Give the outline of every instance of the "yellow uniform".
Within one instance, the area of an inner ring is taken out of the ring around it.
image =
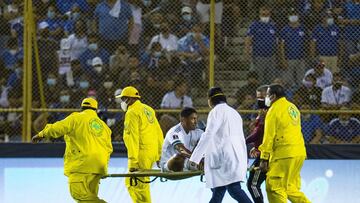
[[[303,136],[301,130],[301,126],[300,113],[296,106],[288,101],[284,97],[275,101],[271,106],[267,113],[265,121],[265,128],[263,142],[259,147],[261,154],[260,159],[269,160],[269,171],[267,172],[266,187],[269,203],[286,203],[288,198],[291,202],[304,203],[310,202],[300,190],[300,172],[304,161],[306,157],[306,151]]]
[[[94,110],[89,109],[81,112],[72,114],[63,120],[52,124],[47,124],[43,130],[38,135],[39,137],[56,138],[64,136],[64,139],[66,143],[66,148],[64,156],[64,173],[69,179],[69,186],[72,197],[79,202],[85,201],[88,202],[105,202],[97,197],[100,178],[107,173],[109,159],[113,149],[111,142],[111,131],[107,125],[99,118]]]
[[[129,107],[125,115],[124,132],[123,138],[128,152],[128,168],[145,169],[151,169],[154,163],[160,159],[163,140],[163,135],[154,110],[150,107],[137,100]],[[151,202],[150,189],[150,185],[139,182],[137,186],[130,186],[130,178],[126,178],[125,183],[133,202],[140,203],[147,203]],[[149,181],[149,177],[141,178],[142,181]]]

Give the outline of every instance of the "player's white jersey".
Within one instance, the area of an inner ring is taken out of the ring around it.
[[[165,164],[173,155],[177,154],[177,152],[174,147],[177,144],[182,143],[188,150],[193,151],[203,132],[202,130],[198,129],[193,130],[191,131],[187,134],[181,124],[181,122],[170,129],[166,134],[162,148],[161,163],[161,165]]]

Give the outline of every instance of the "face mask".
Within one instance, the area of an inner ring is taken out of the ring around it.
[[[159,52],[157,51],[153,53],[153,56],[156,58],[160,58],[158,57],[162,56],[162,52]]]
[[[97,43],[93,43],[88,45],[88,49],[92,50],[90,51],[95,51],[99,48],[98,47]]]
[[[81,89],[85,89],[89,87],[89,82],[87,81],[81,81],[79,84],[79,85]]]
[[[270,17],[260,17],[260,21],[264,23],[268,23],[270,21]]]
[[[104,82],[103,86],[105,87],[103,88],[109,89],[113,87],[113,82]]]
[[[158,28],[160,28],[161,25],[159,24],[153,24],[153,27]]]
[[[50,86],[52,86],[56,85],[56,79],[52,78],[48,78],[47,80],[47,84]]]
[[[265,99],[265,105],[268,107],[272,106],[271,105],[271,100],[269,96],[266,96]]]
[[[263,99],[257,99],[257,105],[258,109],[266,109],[267,107],[265,104],[265,100]]]
[[[15,55],[17,52],[17,50],[16,49],[12,49],[9,51],[11,55]]]
[[[16,67],[15,72],[17,75],[21,75],[23,71],[22,68],[17,68]]]
[[[70,96],[68,95],[64,95],[60,96],[60,102],[63,103],[68,103],[70,100]]]
[[[151,1],[149,0],[143,0],[143,4],[145,7],[149,7],[151,5]]]
[[[313,83],[311,81],[303,80],[302,82],[305,87],[309,88],[313,86]]]
[[[328,26],[329,25],[333,25],[334,23],[334,18],[328,18],[327,21]]]
[[[344,126],[347,126],[349,124],[349,120],[339,120],[340,124]]]
[[[76,12],[72,13],[72,18],[73,20],[77,20],[80,16],[80,13]]]
[[[121,108],[125,113],[127,111],[128,105],[126,102],[127,101],[121,101],[120,106],[121,104]]]
[[[53,11],[48,11],[47,13],[47,17],[51,19],[55,17],[55,12]]]
[[[181,17],[186,21],[191,21],[192,17],[191,14],[186,14]]]
[[[102,71],[102,67],[101,66],[98,66],[94,67],[94,70],[98,73],[100,73]]]
[[[296,15],[292,15],[290,16],[289,17],[289,21],[292,23],[298,22],[298,16]]]

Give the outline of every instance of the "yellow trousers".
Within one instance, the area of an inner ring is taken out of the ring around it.
[[[125,184],[133,202],[136,203],[151,203],[150,185],[146,183],[142,183],[139,181],[137,181],[137,185],[135,186],[131,186],[130,183],[130,178],[126,176],[125,180]],[[148,169],[152,169],[152,167],[155,161],[154,159],[149,157],[144,154],[140,155],[139,156],[139,169],[141,170]],[[142,181],[148,181],[151,179],[148,177],[137,177]]]
[[[83,202],[90,203],[107,203],[103,200],[99,199],[98,195],[98,191],[100,182],[101,175],[97,174],[91,174],[75,173],[71,173],[68,178],[70,191],[72,197],[75,201],[79,203]]]
[[[267,174],[266,183],[266,187],[267,195],[269,203],[287,203],[288,198],[292,203],[310,203],[306,196],[300,191],[301,185],[301,180],[300,173],[305,157],[301,156],[302,157],[294,157],[270,161],[269,166],[269,170]]]

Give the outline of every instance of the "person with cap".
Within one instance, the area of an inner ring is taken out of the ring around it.
[[[205,131],[202,135],[197,146],[190,157],[190,161],[200,164],[205,154],[204,167],[207,188],[208,186],[212,191],[212,197],[210,201],[212,203],[222,202],[225,192],[228,191],[231,197],[239,202],[246,203],[252,202],[241,187],[240,182],[246,181],[247,163],[247,151],[243,129],[243,122],[239,113],[227,104],[225,95],[220,87],[212,87],[208,93],[208,101],[209,107],[213,109],[209,113],[207,121],[207,126]]]
[[[66,143],[66,148],[64,156],[64,173],[68,178],[69,185],[71,196],[78,202],[106,202],[98,197],[98,192],[100,180],[101,177],[107,174],[107,170],[110,156],[113,150],[111,140],[111,131],[107,125],[99,118],[96,112],[98,108],[98,102],[92,98],[85,98],[82,102],[81,107],[82,111],[73,113],[64,119],[53,124],[47,124],[44,129],[32,138],[32,143],[37,143],[45,138],[58,138],[63,136]]]
[[[259,170],[266,172],[266,186],[267,196],[269,203],[287,202],[287,198],[292,202],[310,203],[310,202],[304,194],[300,191],[301,181],[300,172],[304,161],[306,157],[306,151],[303,136],[301,129],[301,117],[298,108],[292,103],[285,98],[285,90],[280,84],[273,84],[268,87],[265,99],[265,105],[269,107],[265,119],[265,124],[263,142],[259,147],[260,153],[260,161]]]
[[[129,172],[133,172],[141,170],[147,170],[152,169],[152,167],[155,162],[159,162],[162,150],[163,140],[163,134],[155,114],[155,111],[149,106],[140,101],[140,95],[137,89],[131,86],[127,86],[122,90],[121,94],[115,97],[121,99],[121,109],[125,112],[124,130],[123,139],[127,149],[128,159],[128,168]],[[137,185],[131,185],[129,176],[125,180],[125,184],[133,201],[137,203],[145,202],[147,203],[151,202],[150,188],[149,184],[143,183],[149,181],[150,177],[138,177],[139,180]]]

